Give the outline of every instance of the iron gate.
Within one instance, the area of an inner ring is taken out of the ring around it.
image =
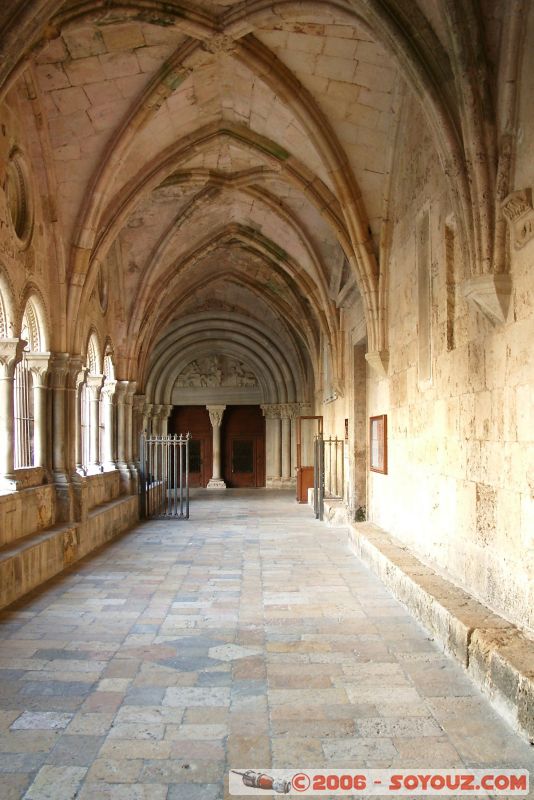
[[[344,494],[344,440],[333,437],[323,438],[322,434],[317,434],[314,441],[314,512],[317,519],[323,520],[324,514],[324,497],[342,499]]]
[[[158,436],[142,434],[140,444],[140,454],[141,474],[140,479],[141,515],[145,518],[164,518],[189,519],[189,446],[191,434],[186,435],[179,434]]]

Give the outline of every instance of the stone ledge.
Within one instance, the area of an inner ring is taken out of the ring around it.
[[[383,582],[436,639],[445,651],[458,659],[479,688],[489,697],[496,709],[520,735],[534,744],[534,641],[528,638],[516,627],[437,574],[429,567],[420,562],[408,549],[383,530],[371,523],[353,523],[349,528],[349,544],[358,557],[378,575]]]
[[[9,605],[40,585],[61,572],[73,563],[126,530],[138,521],[138,495],[133,495],[116,499],[92,509],[86,521],[61,524],[29,535],[8,544],[0,549],[0,609]]]

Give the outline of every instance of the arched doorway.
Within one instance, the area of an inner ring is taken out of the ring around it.
[[[265,486],[265,420],[259,405],[243,406],[227,406],[223,418],[221,432],[222,466],[223,477],[228,488],[261,487]]]
[[[228,488],[265,487],[265,419],[259,405],[230,405],[225,408],[221,428],[222,476]],[[174,406],[169,421],[168,433],[191,433],[189,467],[189,479],[191,487],[206,487],[212,475],[212,427],[207,406],[196,405]]]
[[[191,440],[189,446],[189,481],[191,487],[205,487],[212,476],[212,428],[208,411],[206,406],[192,406],[174,406],[169,421],[169,433],[191,433]]]

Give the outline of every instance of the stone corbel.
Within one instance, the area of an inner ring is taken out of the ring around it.
[[[389,364],[389,351],[385,350],[376,351],[372,351],[365,354],[365,358],[373,371],[380,378],[387,377]]]
[[[532,190],[529,188],[523,190],[513,192],[506,197],[501,204],[502,212],[509,225],[511,241],[515,250],[520,250],[528,241],[534,237],[534,210],[532,198]]]
[[[474,303],[492,324],[502,324],[506,321],[512,288],[512,282],[510,274],[493,274],[476,276],[467,280],[464,285],[464,294],[467,299]]]

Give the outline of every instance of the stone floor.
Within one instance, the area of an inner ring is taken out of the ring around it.
[[[224,784],[229,767],[248,768],[288,767],[519,767],[534,770],[533,751],[502,722],[456,664],[443,655],[388,591],[348,552],[345,533],[314,521],[308,507],[298,506],[287,493],[246,491],[204,493],[193,502],[189,523],[154,521],[143,525],[0,616],[0,798],[36,800],[217,800],[226,796]]]

